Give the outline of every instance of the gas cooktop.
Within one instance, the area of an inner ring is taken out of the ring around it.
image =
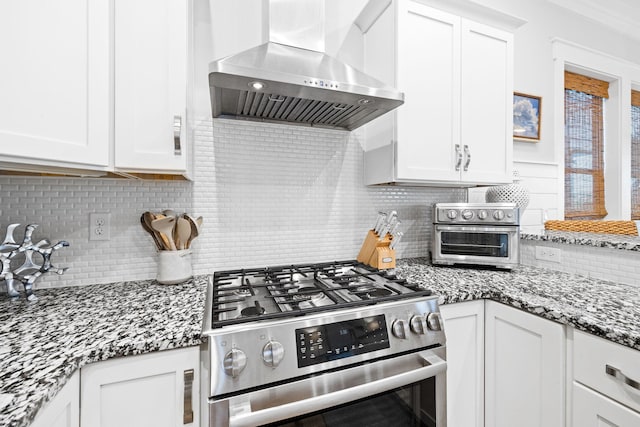
[[[245,269],[216,272],[211,278],[213,295],[211,324],[213,328],[259,320],[298,316],[302,314],[375,304],[388,301],[431,295],[431,291],[410,284],[404,279],[399,279],[392,273],[378,270],[355,261],[339,261],[326,263],[282,266],[252,269]]]

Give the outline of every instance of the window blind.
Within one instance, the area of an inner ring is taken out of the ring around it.
[[[631,92],[631,219],[636,220],[640,220],[640,92],[633,90]]]
[[[604,180],[604,99],[608,98],[608,83],[592,78],[569,72],[565,72],[565,219],[600,219],[606,216]]]

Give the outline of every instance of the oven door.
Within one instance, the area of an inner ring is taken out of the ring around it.
[[[497,266],[510,268],[518,264],[519,260],[518,240],[519,234],[517,226],[472,226],[450,225],[434,225],[432,256],[434,263],[445,264],[473,264]]]
[[[358,425],[388,427],[433,426],[446,427],[446,376],[445,347],[439,348],[377,361],[341,370],[319,374],[302,380],[275,386],[219,400],[210,399],[209,412],[211,426],[221,427],[260,426],[332,427]]]

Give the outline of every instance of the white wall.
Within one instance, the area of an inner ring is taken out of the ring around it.
[[[477,3],[520,17],[528,22],[515,32],[515,62],[514,91],[542,96],[541,141],[534,143],[514,140],[514,168],[528,170],[523,176],[523,185],[528,186],[532,194],[532,203],[525,214],[523,226],[531,232],[542,227],[542,222],[535,223],[543,218],[542,211],[547,212],[548,219],[563,219],[563,199],[562,188],[564,181],[562,150],[564,144],[562,130],[564,119],[562,88],[554,94],[554,58],[552,48],[552,39],[559,38],[591,50],[598,51],[625,61],[640,64],[640,35],[629,36],[615,30],[610,16],[601,16],[606,25],[581,15],[574,11],[587,12],[585,6],[593,2],[585,0],[472,0]],[[624,216],[620,205],[625,206],[618,199],[609,203],[616,220]],[[555,166],[556,171],[555,180],[549,174]],[[626,20],[619,28],[628,29]],[[620,175],[620,168],[616,165],[614,172]],[[601,5],[610,5],[606,1]]]

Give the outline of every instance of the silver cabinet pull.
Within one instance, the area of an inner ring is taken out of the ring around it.
[[[181,155],[181,133],[182,121],[181,116],[177,115],[174,118],[173,126],[174,138],[174,155]]]
[[[192,398],[193,394],[192,392],[194,376],[194,369],[184,370],[184,388],[183,411],[183,424],[188,424],[193,423],[193,411]]]
[[[460,168],[462,161],[462,153],[460,149],[460,145],[456,143],[455,148],[457,161],[456,162],[455,170],[459,172]]]
[[[464,145],[464,153],[466,160],[464,167],[464,169],[463,169],[465,172],[468,171],[469,166],[471,159],[470,150],[468,145]]]
[[[620,381],[634,389],[640,390],[640,383],[637,381],[630,378],[623,374],[621,370],[609,365],[606,365],[606,374],[613,376],[616,379]]]

